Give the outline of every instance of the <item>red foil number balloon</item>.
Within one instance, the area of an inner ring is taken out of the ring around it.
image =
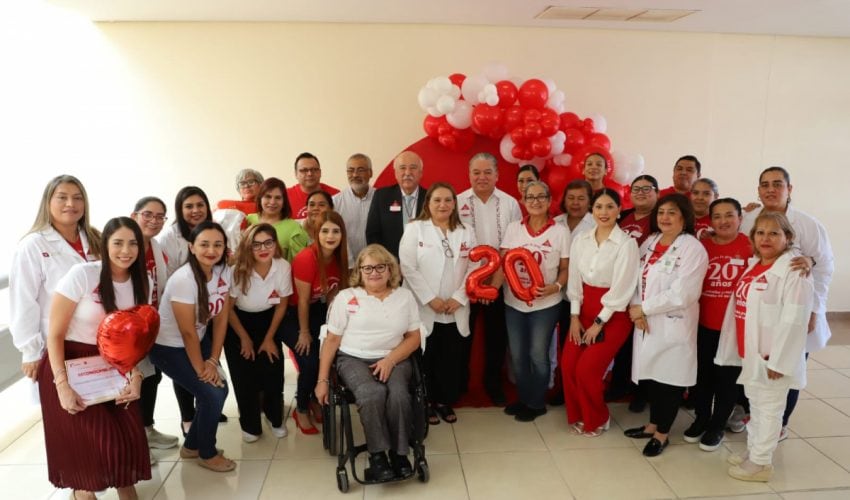
[[[159,326],[159,315],[153,307],[144,304],[130,310],[116,311],[107,315],[99,325],[97,333],[97,346],[102,357],[122,374],[126,374],[145,357],[155,341]]]
[[[498,297],[498,289],[492,286],[482,283],[488,278],[498,269],[501,264],[501,257],[499,253],[495,248],[485,245],[478,245],[469,252],[469,261],[476,262],[483,260],[488,261],[476,269],[468,275],[466,283],[466,289],[467,295],[471,301],[476,302],[483,300],[493,301]]]
[[[505,278],[511,290],[516,297],[531,306],[535,297],[535,291],[540,287],[544,286],[544,279],[539,265],[531,252],[527,249],[519,247],[507,251],[503,259]],[[530,282],[529,286],[523,286],[521,278],[516,268],[517,263],[522,263],[525,269]]]

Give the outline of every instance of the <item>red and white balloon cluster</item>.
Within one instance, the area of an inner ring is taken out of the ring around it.
[[[580,173],[580,167],[588,155],[595,153],[604,155],[608,163],[610,177],[618,183],[628,182],[643,170],[643,160],[640,155],[626,156],[611,153],[611,142],[606,134],[607,121],[599,114],[583,118],[566,110],[564,93],[551,80],[534,78],[522,81],[508,78],[507,69],[498,64],[485,69],[483,74],[469,77],[459,73],[431,79],[418,93],[418,103],[427,114],[423,123],[426,134],[450,150],[460,152],[470,150],[476,135],[498,140],[501,157],[511,163],[534,164],[540,169],[554,165],[569,167],[572,173]],[[620,168],[615,176],[614,162]]]

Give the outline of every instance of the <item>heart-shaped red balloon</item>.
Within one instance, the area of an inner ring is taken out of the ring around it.
[[[140,306],[132,310],[116,311],[107,315],[99,325],[97,333],[97,344],[101,356],[122,374],[126,374],[145,357],[155,341],[159,324],[159,316],[155,309],[149,306]]]

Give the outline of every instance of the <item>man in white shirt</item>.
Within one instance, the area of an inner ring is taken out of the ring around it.
[[[511,196],[495,187],[498,177],[498,160],[490,153],[478,153],[471,158],[469,164],[469,175],[471,188],[458,195],[458,205],[459,215],[463,224],[474,229],[478,244],[491,246],[500,249],[508,224],[521,219],[521,212],[517,201]],[[483,313],[485,325],[485,368],[484,379],[485,389],[495,405],[505,405],[502,375],[507,346],[507,334],[505,326],[504,298],[500,287],[498,298],[489,304],[472,304],[470,315],[470,331],[475,333],[475,322],[478,315]]]
[[[376,190],[368,184],[372,176],[372,161],[366,154],[356,153],[347,159],[346,173],[350,189],[344,189],[339,193],[333,196],[333,204],[335,209],[342,217],[345,222],[348,246],[348,266],[352,268],[360,251],[366,246],[366,226],[369,210]]]

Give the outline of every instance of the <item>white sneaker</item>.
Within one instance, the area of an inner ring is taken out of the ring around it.
[[[282,427],[271,427],[271,431],[274,436],[278,438],[283,438],[287,437],[288,433],[287,429],[284,424],[280,426]]]
[[[259,437],[259,436],[248,433],[244,431],[242,431],[242,438],[245,443],[252,443],[258,441]]]
[[[787,428],[788,427],[783,426],[781,429],[779,436],[778,442],[781,442],[785,440],[789,437],[789,432]]]
[[[157,462],[157,460],[155,456],[153,455],[151,450],[149,448],[149,453],[150,465],[154,466]]]
[[[178,445],[178,437],[162,433],[158,431],[153,427],[146,427],[146,434],[148,443],[150,448],[163,449],[167,449],[175,447]]]

